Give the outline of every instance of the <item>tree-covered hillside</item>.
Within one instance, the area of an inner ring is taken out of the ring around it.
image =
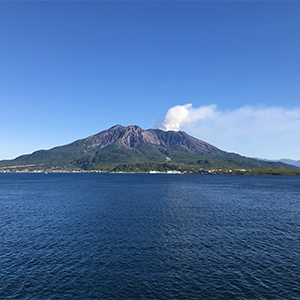
[[[135,165],[135,169],[143,170],[165,168],[173,169],[200,170],[211,169],[215,168],[222,169],[297,169],[296,167],[284,163],[259,160],[246,157],[233,153],[229,153],[221,150],[205,142],[190,136],[184,132],[166,131],[154,129],[144,130],[137,126],[132,126],[124,127],[116,124],[116,126],[84,139],[78,140],[67,145],[53,148],[49,150],[40,150],[28,155],[22,155],[13,160],[0,162],[0,168],[23,166],[28,169],[47,169],[51,168],[75,170],[106,170],[111,171],[117,168],[126,170],[126,164],[130,168]]]

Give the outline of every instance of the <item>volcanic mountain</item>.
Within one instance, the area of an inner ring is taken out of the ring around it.
[[[23,155],[18,157],[13,160],[0,162],[0,166],[15,166],[19,165],[40,167],[45,168],[53,167],[57,168],[86,169],[106,169],[111,170],[119,164],[166,164],[180,166],[188,166],[199,169],[216,168],[255,168],[288,169],[293,168],[283,163],[268,162],[241,156],[233,153],[229,153],[198,139],[191,136],[182,131],[165,131],[157,129],[144,130],[138,126],[131,126],[125,127],[120,125],[116,125],[99,133],[63,146],[56,147],[49,150],[40,150],[27,155]]]

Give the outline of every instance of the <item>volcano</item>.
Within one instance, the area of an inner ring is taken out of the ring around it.
[[[57,147],[47,150],[42,150],[36,151],[31,154],[23,155],[11,160],[1,161],[0,166],[30,166],[34,168],[61,168],[87,170],[96,169],[104,169],[111,170],[121,164],[138,164],[147,165],[160,164],[168,164],[174,166],[188,167],[200,169],[215,168],[232,168],[257,169],[261,168],[278,169],[291,169],[295,167],[282,163],[276,162],[269,162],[242,156],[237,154],[224,151],[208,143],[191,136],[182,131],[165,131],[157,129],[152,129],[144,130],[140,127],[135,125],[125,127],[120,125],[116,125],[108,129],[86,138],[75,141],[69,144]]]

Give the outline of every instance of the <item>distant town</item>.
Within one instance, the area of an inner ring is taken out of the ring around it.
[[[34,169],[34,165],[20,165],[16,166],[0,167],[0,173],[32,173],[39,174],[60,173],[95,173],[128,174],[206,174],[217,175],[215,174],[224,175],[300,175],[300,170],[267,170],[259,169],[261,170],[253,169],[255,170],[245,169],[211,169],[203,170],[205,169],[195,170],[172,170],[160,171],[156,170],[144,171],[132,171],[110,170],[94,170],[72,169],[53,168],[43,169]]]

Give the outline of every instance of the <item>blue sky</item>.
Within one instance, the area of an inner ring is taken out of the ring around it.
[[[92,135],[117,124],[128,125],[138,125],[145,129],[155,128],[183,130],[224,150],[254,157],[300,159],[300,28],[300,2],[295,1],[98,1],[0,1],[0,105],[1,109],[0,126],[0,159],[8,159],[40,149],[46,149]],[[174,128],[168,127],[169,122],[177,123]]]

